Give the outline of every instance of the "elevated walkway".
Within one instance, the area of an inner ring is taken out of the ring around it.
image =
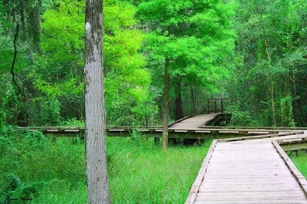
[[[196,115],[192,117],[186,118],[185,120],[181,120],[169,126],[169,129],[172,130],[183,130],[181,129],[190,130],[200,130],[203,128],[199,128],[204,125],[205,125],[216,118],[221,114],[219,113],[213,113],[211,114],[204,114]]]
[[[307,204],[307,183],[305,179],[279,145],[279,141],[307,138],[306,134],[300,135],[293,135],[275,138],[265,137],[255,139],[243,140],[239,138],[236,142],[236,139],[214,140],[207,155],[204,160],[198,175],[192,187],[185,204],[260,204],[264,203],[269,204]]]

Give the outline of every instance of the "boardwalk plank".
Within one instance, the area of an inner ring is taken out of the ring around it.
[[[307,199],[304,191],[305,179],[300,176],[295,169],[289,169],[289,165],[292,168],[293,164],[289,162],[285,155],[280,155],[270,140],[259,140],[259,142],[252,141],[226,142],[217,143],[211,156],[201,183],[194,202],[190,203],[230,204],[251,203],[260,204],[264,203],[271,204],[281,204],[302,203],[307,204]],[[299,184],[300,179],[304,180]],[[294,174],[299,176],[294,177]]]
[[[241,184],[239,183],[252,184],[260,184],[265,183],[269,184],[272,183],[272,184],[280,182],[281,178],[283,182],[292,182],[296,180],[292,177],[294,176],[280,177],[274,176],[276,177],[249,177],[227,178],[215,178],[217,177],[211,178],[206,176],[204,183],[204,184],[209,185],[217,183],[231,183],[232,185]]]
[[[243,201],[198,201],[198,200],[194,203],[197,204],[307,204],[307,201],[289,200],[273,200],[269,201],[263,200],[251,201],[247,200]]]
[[[212,120],[219,115],[219,113],[215,113],[213,114],[207,114],[197,115],[190,118],[188,118],[184,120],[179,123],[177,123],[171,126],[169,129],[177,129],[175,130],[184,129],[192,129],[190,128],[197,129],[201,129],[198,127],[206,123],[211,120]]]
[[[276,199],[282,197],[295,197],[304,198],[305,195],[304,194],[301,190],[296,190],[298,191],[284,192],[278,192],[280,191],[274,192],[260,192],[256,191],[252,192],[231,192],[215,193],[209,192],[203,193],[199,193],[197,199],[202,199],[205,197],[209,198],[212,200],[227,200],[227,198],[234,200],[235,197],[240,197],[240,199],[245,197],[248,198],[259,198],[259,200],[269,200]]]
[[[213,195],[199,194],[196,199],[196,201],[243,201],[277,201],[275,200],[283,201],[287,200],[287,201],[291,200],[294,201],[302,200],[304,199],[304,195],[289,195],[280,193],[273,195],[275,196],[267,195],[263,195],[263,192],[258,192],[254,194],[250,193],[242,194],[235,193],[231,195]]]

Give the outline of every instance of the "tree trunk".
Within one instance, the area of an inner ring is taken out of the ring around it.
[[[271,91],[271,106],[272,112],[273,126],[276,127],[277,125],[276,119],[275,106],[275,98],[274,94],[275,90],[274,87],[274,83],[272,75],[270,75]]]
[[[183,110],[182,96],[181,91],[181,82],[179,81],[176,83],[177,87],[177,95],[175,101],[175,120],[178,120],[184,117]]]
[[[40,53],[40,49],[39,44],[40,44],[41,26],[41,21],[40,10],[42,2],[39,0],[33,9],[30,13],[30,20],[32,28],[31,29],[32,33],[33,45],[34,50],[35,50],[39,53]]]
[[[25,0],[21,0],[20,3],[21,1],[21,12],[22,28],[24,37],[24,41],[27,42],[28,46],[29,53],[31,58],[32,62],[34,62],[33,55],[32,46],[30,41],[29,41],[27,25],[26,20],[26,7]]]
[[[162,150],[165,151],[167,150],[168,144],[168,120],[169,108],[168,104],[169,96],[169,75],[168,71],[169,61],[168,58],[165,63],[165,68],[164,85],[164,95],[163,93],[164,98],[163,115],[163,128],[162,139],[163,137],[162,144]]]
[[[273,122],[273,126],[276,127],[277,125],[276,119],[275,106],[275,94],[274,83],[272,74],[273,73],[269,73],[270,83],[271,102],[272,118]],[[265,40],[265,48],[266,52],[270,67],[270,72],[272,71],[272,64],[271,55],[269,51],[269,47],[268,40]]]
[[[87,0],[86,3],[85,46],[86,46],[85,53],[85,122],[86,126],[85,130],[86,142],[86,162],[87,170],[86,168],[88,191],[88,203],[95,204],[105,203],[106,204],[110,203],[110,198],[108,180],[106,155],[105,132],[105,122],[104,99],[104,84],[102,56],[103,48],[103,28],[102,1],[96,0]]]

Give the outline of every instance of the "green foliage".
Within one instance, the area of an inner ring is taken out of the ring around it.
[[[134,17],[136,11],[135,7],[129,4],[115,1],[106,1],[104,12],[105,17],[104,26],[105,31],[104,40],[104,52],[105,56],[104,60],[105,76],[105,85],[106,107],[108,124],[120,125],[137,123],[144,124],[147,117],[153,118],[156,113],[156,108],[154,103],[152,103],[152,97],[149,92],[149,86],[151,82],[151,77],[149,72],[144,68],[145,64],[145,58],[139,52],[145,35],[139,30],[135,29],[137,22]]]
[[[69,192],[73,191],[81,186],[84,193],[85,185],[85,168],[84,143],[79,141],[79,143],[72,143],[70,139],[63,139],[54,143],[47,139],[40,131],[32,132],[25,131],[23,134],[18,135],[13,129],[7,127],[2,129],[0,136],[0,154],[1,158],[0,163],[0,204],[17,202],[18,203],[24,203],[28,201],[35,203],[44,203],[50,199],[47,195],[51,197],[50,192],[56,192],[61,196],[62,190],[66,190],[66,199],[71,198]],[[83,197],[78,199],[72,199],[79,203],[86,202],[86,192]],[[53,196],[52,204],[56,202],[60,196]],[[61,199],[59,202],[62,203]]]
[[[148,32],[145,42],[144,51],[148,57],[148,66],[154,79],[154,88],[161,90],[155,97],[161,103],[159,98],[164,86],[164,79],[163,75],[165,68],[169,74],[171,86],[170,91],[170,102],[182,91],[178,88],[178,84],[183,87],[190,86],[196,86],[204,88],[208,93],[212,93],[219,88],[217,84],[229,77],[229,66],[226,59],[231,57],[234,47],[235,32],[230,28],[231,24],[230,19],[234,13],[234,8],[235,4],[230,3],[224,4],[217,1],[203,1],[199,2],[193,1],[176,1],[153,0],[149,1],[143,1],[139,4],[137,16],[147,28]],[[184,103],[191,103],[190,98]]]
[[[0,203],[41,203],[87,203],[87,198],[85,168],[85,146],[82,141],[72,142],[72,138],[58,138],[52,141],[38,132],[31,133],[26,131],[18,136],[12,127],[6,127],[1,129],[0,140]],[[146,139],[135,130],[133,138],[107,138],[107,147],[108,169],[112,203],[181,203],[185,201],[203,160],[212,141],[206,141],[204,147],[192,146],[188,147],[178,146],[171,146],[167,152],[161,152],[160,146],[154,144],[153,139]],[[290,157],[306,178],[306,154],[300,153]]]
[[[27,145],[29,145],[30,148],[45,148],[47,144],[48,146],[48,141],[44,135],[40,131],[37,131],[33,132],[28,132],[25,136],[25,141]]]
[[[161,152],[160,147],[154,144],[152,140],[131,140],[128,138],[109,138],[107,148],[109,160],[109,172],[112,203],[184,203],[203,159],[209,147],[210,142],[206,143],[205,147],[170,147],[167,152]],[[127,190],[127,186],[133,191]]]
[[[281,99],[280,103],[281,119],[281,125],[289,126],[291,127],[295,127],[295,123],[293,117],[292,97],[289,95]]]
[[[58,138],[54,140],[51,138],[43,136],[40,132],[24,132],[18,135],[12,128],[8,127],[2,129],[0,139],[0,204],[13,203],[71,203],[87,203],[87,197],[85,167],[85,144],[80,139],[73,143],[71,138]],[[207,141],[204,147],[195,146],[189,147],[170,147],[168,152],[161,152],[160,147],[154,144],[153,138],[146,139],[135,130],[133,138],[107,138],[107,147],[108,169],[112,203],[183,203],[187,196],[201,164],[211,142]]]
[[[301,172],[303,176],[307,179],[307,165],[306,161],[307,157],[307,153],[306,150],[302,150],[295,153],[293,152],[290,152],[290,156],[288,157],[290,157],[292,161],[300,172]]]
[[[22,151],[20,147],[16,135],[11,127],[5,127],[1,129],[0,140],[0,147],[1,149],[0,154],[1,158],[0,179],[0,203],[3,204],[15,202],[19,203],[23,203],[36,197],[39,190],[45,183],[41,181],[29,181],[25,182],[21,180],[20,176],[17,175],[17,173],[22,167],[20,162],[22,159],[18,158],[23,156]],[[36,133],[31,134],[31,133],[26,136],[28,141],[32,140],[31,141],[31,146],[35,144],[40,144],[34,146],[36,148],[42,145],[42,141],[41,137],[45,137],[40,133]],[[24,145],[28,147],[29,142]]]
[[[239,103],[240,111],[247,111],[251,113],[251,118],[258,121],[258,124],[268,126],[274,125],[283,126],[294,126],[304,113],[300,111],[301,107],[299,104],[304,104],[306,88],[298,81],[305,78],[306,74],[303,68],[307,62],[302,51],[306,45],[306,36],[301,35],[305,22],[304,10],[305,4],[303,5],[301,1],[253,1],[239,0],[238,3],[237,14],[234,21],[238,36],[237,47],[236,51],[237,59],[242,59],[234,71],[235,78],[229,88],[229,93],[233,100]]]
[[[307,114],[306,79],[307,52],[306,48],[307,36],[306,32],[307,12],[305,0],[253,1],[244,0],[222,1],[184,1],[148,0],[128,1],[106,0],[104,4],[104,54],[106,110],[107,124],[112,125],[155,125],[160,123],[163,80],[165,62],[169,60],[170,88],[170,115],[173,116],[176,108],[175,103],[181,92],[185,115],[202,110],[206,99],[214,94],[230,96],[237,104],[237,109],[233,109],[237,124],[245,120],[254,125],[302,126],[307,124],[305,120]],[[0,82],[0,126],[12,124],[21,126],[34,125],[58,125],[73,119],[80,120],[84,119],[84,84],[83,80],[84,22],[84,10],[85,2],[65,0],[28,0],[24,6],[21,1],[7,0],[0,3],[0,71],[1,75]],[[14,73],[16,84],[12,80],[11,68],[14,55],[14,46],[13,42],[16,32],[16,24],[20,24],[17,42],[17,52]]]
[[[58,125],[62,120],[60,112],[61,112],[61,104],[57,98],[41,97],[37,97],[30,102],[34,106],[28,108],[29,116],[29,120],[32,121],[29,125],[36,126],[34,125],[39,126],[46,125],[44,126],[53,125]]]
[[[232,111],[234,112],[230,112],[232,113],[230,125],[235,126],[253,126],[252,121],[253,123],[251,116],[249,112],[245,111]]]
[[[81,49],[84,47],[84,43],[82,37],[84,33],[84,13],[85,1],[74,1],[64,0],[62,1],[57,1],[56,8],[46,11],[43,16],[43,21],[42,28],[44,31],[43,40],[41,44],[43,51],[52,53],[52,55],[46,55],[56,62],[65,63],[70,64],[72,67],[74,63],[82,65],[79,67],[81,68],[83,64],[82,55]]]
[[[66,0],[59,0],[52,7],[49,3],[49,9],[44,13],[42,26],[43,32],[41,44],[42,55],[37,58],[36,62],[36,66],[29,75],[36,90],[43,94],[43,96],[35,97],[31,100],[41,109],[39,113],[34,111],[29,115],[34,115],[33,121],[37,121],[37,117],[49,118],[49,120],[41,120],[45,125],[50,124],[59,124],[61,120],[70,120],[70,118],[75,118],[79,120],[84,118],[84,106],[83,91],[84,87],[83,76],[83,53],[84,45],[83,41],[84,33],[84,2],[74,2]],[[104,23],[104,58],[106,107],[108,123],[115,125],[137,123],[142,123],[145,117],[152,117],[155,113],[155,104],[149,102],[151,100],[148,88],[151,81],[150,75],[146,69],[144,69],[145,61],[142,55],[138,53],[144,37],[141,31],[134,28],[137,22],[134,17],[136,8],[130,4],[111,0],[105,2],[104,10],[105,14]],[[139,110],[146,105],[150,105],[147,112]],[[41,112],[46,114],[38,114]]]
[[[84,127],[85,125],[84,119],[80,120],[75,119],[77,118],[72,118],[70,119],[65,121],[63,125],[65,126],[72,127]]]
[[[35,182],[28,184],[23,184],[17,176],[11,173],[5,173],[0,175],[0,202],[1,204],[12,203],[25,203],[25,202],[33,200],[38,194],[39,189],[43,187],[44,186],[44,182],[39,182],[35,183]]]

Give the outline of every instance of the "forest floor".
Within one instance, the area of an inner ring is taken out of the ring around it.
[[[71,138],[57,138],[56,141],[51,138],[46,138],[40,133],[25,133],[17,135],[12,131],[8,130],[0,134],[0,204],[9,203],[13,201],[33,203],[65,203],[70,204],[83,203],[87,203],[86,177],[85,166],[85,146],[83,141],[78,137],[76,141]],[[155,145],[153,139],[147,139],[135,134],[132,138],[107,138],[107,156],[109,177],[109,181],[112,203],[183,203],[188,195],[191,187],[198,172],[201,164],[212,141],[208,141],[202,146],[171,146],[167,152],[162,152],[160,145]]]
[[[87,203],[87,197],[85,163],[85,144],[80,138],[75,139],[69,138],[59,138],[55,140],[44,137],[40,132],[16,134],[11,128],[6,128],[0,135],[0,204],[9,203],[13,201],[20,203],[59,203],[76,204]],[[130,138],[107,138],[107,155],[110,191],[112,203],[184,203],[210,145],[212,140],[207,140],[203,146],[171,146],[167,152],[162,152],[160,145],[155,145],[153,139],[142,138],[139,134]],[[293,161],[305,177],[307,177],[307,152],[289,154]]]

